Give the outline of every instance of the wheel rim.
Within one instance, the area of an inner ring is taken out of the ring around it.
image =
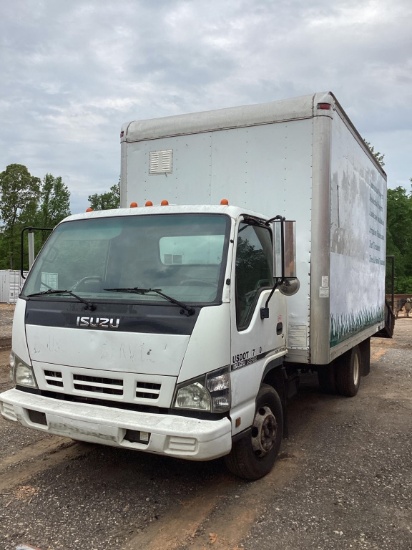
[[[252,429],[252,445],[254,453],[259,457],[263,457],[267,455],[275,445],[277,430],[277,421],[271,410],[268,406],[262,406],[256,412],[254,423]]]

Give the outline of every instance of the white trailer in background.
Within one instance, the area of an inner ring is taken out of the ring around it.
[[[361,375],[369,373],[370,337],[384,328],[385,270],[386,176],[331,92],[264,104],[127,123],[121,131],[121,209],[71,216],[58,225],[37,258],[17,305],[13,329],[12,373],[17,387],[0,395],[2,415],[30,427],[83,440],[202,461],[225,455],[230,470],[246,479],[256,479],[269,472],[279,450],[286,423],[286,404],[301,371],[317,371],[322,388],[353,397],[358,391]]]
[[[24,279],[21,275],[20,271],[14,270],[0,270],[0,303],[7,303],[12,304],[16,303],[19,295],[24,283]]]

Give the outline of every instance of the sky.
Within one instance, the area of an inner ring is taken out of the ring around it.
[[[402,186],[411,191],[412,162],[412,0],[202,0],[0,0],[0,172],[13,163],[25,165],[31,174],[42,179],[48,173],[61,177],[71,192],[71,213],[85,212],[90,194],[107,192],[120,179],[120,130],[123,122],[272,101],[331,90],[361,134],[384,158],[389,188]]]

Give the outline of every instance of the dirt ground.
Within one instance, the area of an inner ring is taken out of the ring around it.
[[[273,471],[263,479],[253,483],[246,483],[228,474],[221,460],[205,463],[192,463],[104,447],[88,445],[30,430],[0,418],[0,550],[15,550],[18,545],[27,544],[42,550],[190,550],[196,549],[255,550],[339,549],[412,550],[412,318],[399,318],[393,340],[373,338],[371,375],[363,379],[359,393],[354,399],[320,394],[314,377],[308,376],[289,408],[289,438],[283,441],[281,454]],[[10,387],[7,367],[9,350],[0,351],[0,392]]]
[[[11,339],[12,321],[15,307],[14,304],[10,304],[0,303],[0,349],[7,349],[11,344]]]

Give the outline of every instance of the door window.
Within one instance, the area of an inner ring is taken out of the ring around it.
[[[235,274],[236,282],[236,317],[238,330],[244,330],[249,324],[257,303],[259,295],[264,288],[271,288],[273,285],[273,272],[272,249],[271,234],[269,229],[263,227],[241,223],[239,229],[237,243],[236,270]]]

